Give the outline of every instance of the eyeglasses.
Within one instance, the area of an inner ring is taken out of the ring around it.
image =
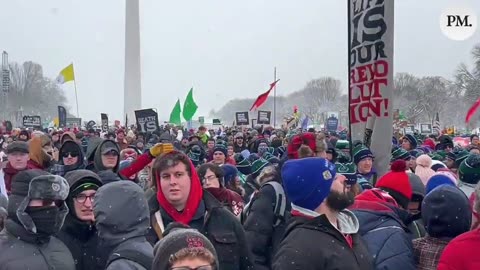
[[[79,153],[77,152],[64,152],[62,155],[63,158],[68,158],[70,155],[73,159],[74,158],[79,156]]]
[[[75,198],[75,199],[78,203],[83,204],[86,202],[87,198],[92,202],[94,201],[94,198],[95,194],[88,196],[84,194],[78,194]]]
[[[205,265],[201,266],[194,268],[186,266],[182,267],[172,267],[171,270],[214,270],[214,267],[211,265]]]

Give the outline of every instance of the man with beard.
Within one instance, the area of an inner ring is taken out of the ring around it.
[[[311,269],[309,270],[319,269],[325,270],[332,269],[348,269],[352,270],[363,269],[372,269],[370,257],[366,248],[360,237],[357,233],[359,229],[359,222],[353,213],[345,209],[353,203],[354,198],[345,176],[336,173],[335,166],[324,158],[314,157],[288,161],[283,165],[282,174],[285,190],[292,206],[291,217],[283,239],[273,261],[273,270]]]
[[[351,208],[357,217],[360,223],[360,234],[366,243],[375,267],[372,269],[393,269],[412,270],[416,269],[414,259],[412,243],[412,236],[408,228],[413,218],[408,214],[407,209],[412,198],[413,190],[408,175],[405,171],[407,167],[405,160],[397,160],[391,164],[391,171],[380,178],[373,189],[367,190],[355,197],[355,202]]]

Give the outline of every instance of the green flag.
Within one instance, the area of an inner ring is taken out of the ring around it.
[[[190,121],[193,117],[198,107],[193,98],[193,88],[191,88],[185,100],[183,108],[183,117],[186,121]]]
[[[170,118],[169,123],[171,123],[179,125],[181,124],[181,113],[180,100],[178,99],[170,115]]]

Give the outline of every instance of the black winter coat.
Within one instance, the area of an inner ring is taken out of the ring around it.
[[[272,269],[277,270],[328,270],[332,269],[359,270],[372,270],[372,265],[366,248],[358,234],[352,234],[353,247],[351,248],[343,235],[335,228],[330,223],[325,215],[322,215],[312,219],[304,217],[293,217],[291,218],[284,238],[275,256]]]
[[[253,203],[251,203],[249,214],[244,222],[244,226],[247,242],[253,256],[254,265],[256,270],[266,270],[271,269],[272,260],[277,248],[282,240],[284,235],[290,210],[290,204],[287,200],[286,216],[282,223],[274,227],[275,218],[274,211],[276,203],[276,196],[274,188],[270,185],[263,185],[255,196]]]
[[[221,270],[248,270],[253,269],[253,265],[245,237],[245,233],[238,219],[228,210],[223,207],[208,191],[204,191],[203,195],[203,199],[198,209],[189,226],[196,229],[208,238],[216,249],[220,267]],[[156,211],[160,211],[165,229],[174,220],[164,211],[159,206],[155,192],[151,192],[148,199],[150,211],[150,215],[153,217]],[[150,226],[147,239],[153,246],[158,240],[155,230]]]
[[[30,233],[22,226],[9,218],[5,223],[5,228],[0,234],[0,270],[28,270],[32,269],[39,270],[49,270],[53,269],[74,270],[75,268],[74,262],[71,254],[67,247],[59,240],[53,236],[48,238],[40,239],[34,234]]]
[[[94,270],[95,269],[102,270],[105,268],[106,258],[109,254],[103,254],[97,247],[99,244],[97,233],[94,225],[90,225],[75,218],[69,213],[66,218],[62,229],[57,236],[69,249],[75,261],[76,268],[77,270],[90,269]]]

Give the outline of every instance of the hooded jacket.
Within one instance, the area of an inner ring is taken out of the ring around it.
[[[296,269],[301,270],[313,270],[344,269],[355,270],[359,269],[364,270],[372,270],[371,261],[366,248],[363,242],[357,232],[359,228],[358,221],[350,211],[346,210],[339,213],[338,219],[340,230],[333,227],[325,215],[320,215],[316,217],[296,216],[291,218],[282,241],[273,261],[272,270],[292,270]],[[347,234],[351,236],[351,245],[346,239],[343,234]]]
[[[82,150],[80,146],[76,142],[72,141],[67,141],[62,144],[62,145],[59,151],[59,158],[58,162],[55,166],[54,164],[55,172],[58,175],[64,175],[69,172],[75,170],[80,169],[84,169],[85,167],[85,158]],[[76,148],[78,151],[78,160],[76,164],[70,165],[65,165],[63,161],[63,155],[68,147],[72,148]]]
[[[112,147],[117,151],[118,157],[116,166],[111,170],[116,173],[118,171],[120,159],[120,150],[116,142],[112,140],[103,140],[96,148],[93,161],[94,161],[94,171],[97,172],[107,170],[102,161],[102,154],[103,148],[109,145],[108,147]]]
[[[108,262],[106,270],[127,269],[142,270],[146,269],[133,259],[129,259],[122,257],[122,253],[116,251],[128,249],[135,252],[140,257],[150,259],[150,266],[153,261],[153,247],[146,240],[145,235],[150,225],[148,206],[142,189],[134,183],[129,181],[118,181],[101,187],[96,193],[94,203],[94,210],[96,221],[96,225],[102,248],[109,256],[110,265]]]
[[[97,148],[103,141],[104,140],[98,137],[93,137],[89,140],[85,156],[86,161],[87,165],[86,168],[90,170],[94,170],[94,159]]]
[[[400,209],[393,198],[387,193],[378,189],[370,189],[356,196],[354,204],[350,208],[357,217],[360,223],[360,228],[359,232],[366,244],[374,263],[374,269],[390,270],[391,269],[412,270],[416,269],[413,256],[412,240],[407,227],[405,224],[408,213]]]
[[[251,256],[246,244],[245,233],[238,219],[226,209],[208,192],[203,192],[198,175],[193,165],[194,164],[190,164],[190,172],[192,184],[186,208],[182,213],[176,213],[181,216],[176,218],[189,220],[187,225],[197,230],[208,238],[216,249],[221,270],[246,270],[253,269],[253,265],[251,261]],[[159,190],[156,192],[148,192],[150,195],[148,199],[150,214],[152,218],[152,225],[149,230],[148,237],[149,241],[153,246],[158,240],[158,236],[153,227],[156,227],[155,218],[157,210],[161,217],[164,229],[173,221],[182,222],[179,220],[174,220],[172,211],[176,211],[173,206],[161,207],[161,202],[168,203],[161,195],[163,191]],[[187,211],[191,211],[192,217],[185,218],[182,214],[188,214]],[[154,173],[152,181],[158,182],[157,176]]]
[[[70,210],[66,217],[63,227],[57,236],[69,249],[74,259],[77,270],[89,269],[93,270],[97,269],[102,270],[105,268],[106,258],[108,254],[104,254],[101,250],[97,248],[99,243],[98,238],[97,231],[94,225],[78,219],[73,204],[73,198],[71,192],[82,183],[84,179],[88,178],[89,183],[92,182],[100,186],[102,185],[100,178],[94,173],[88,170],[77,170],[67,173],[65,176],[70,186],[70,192],[67,200]]]

